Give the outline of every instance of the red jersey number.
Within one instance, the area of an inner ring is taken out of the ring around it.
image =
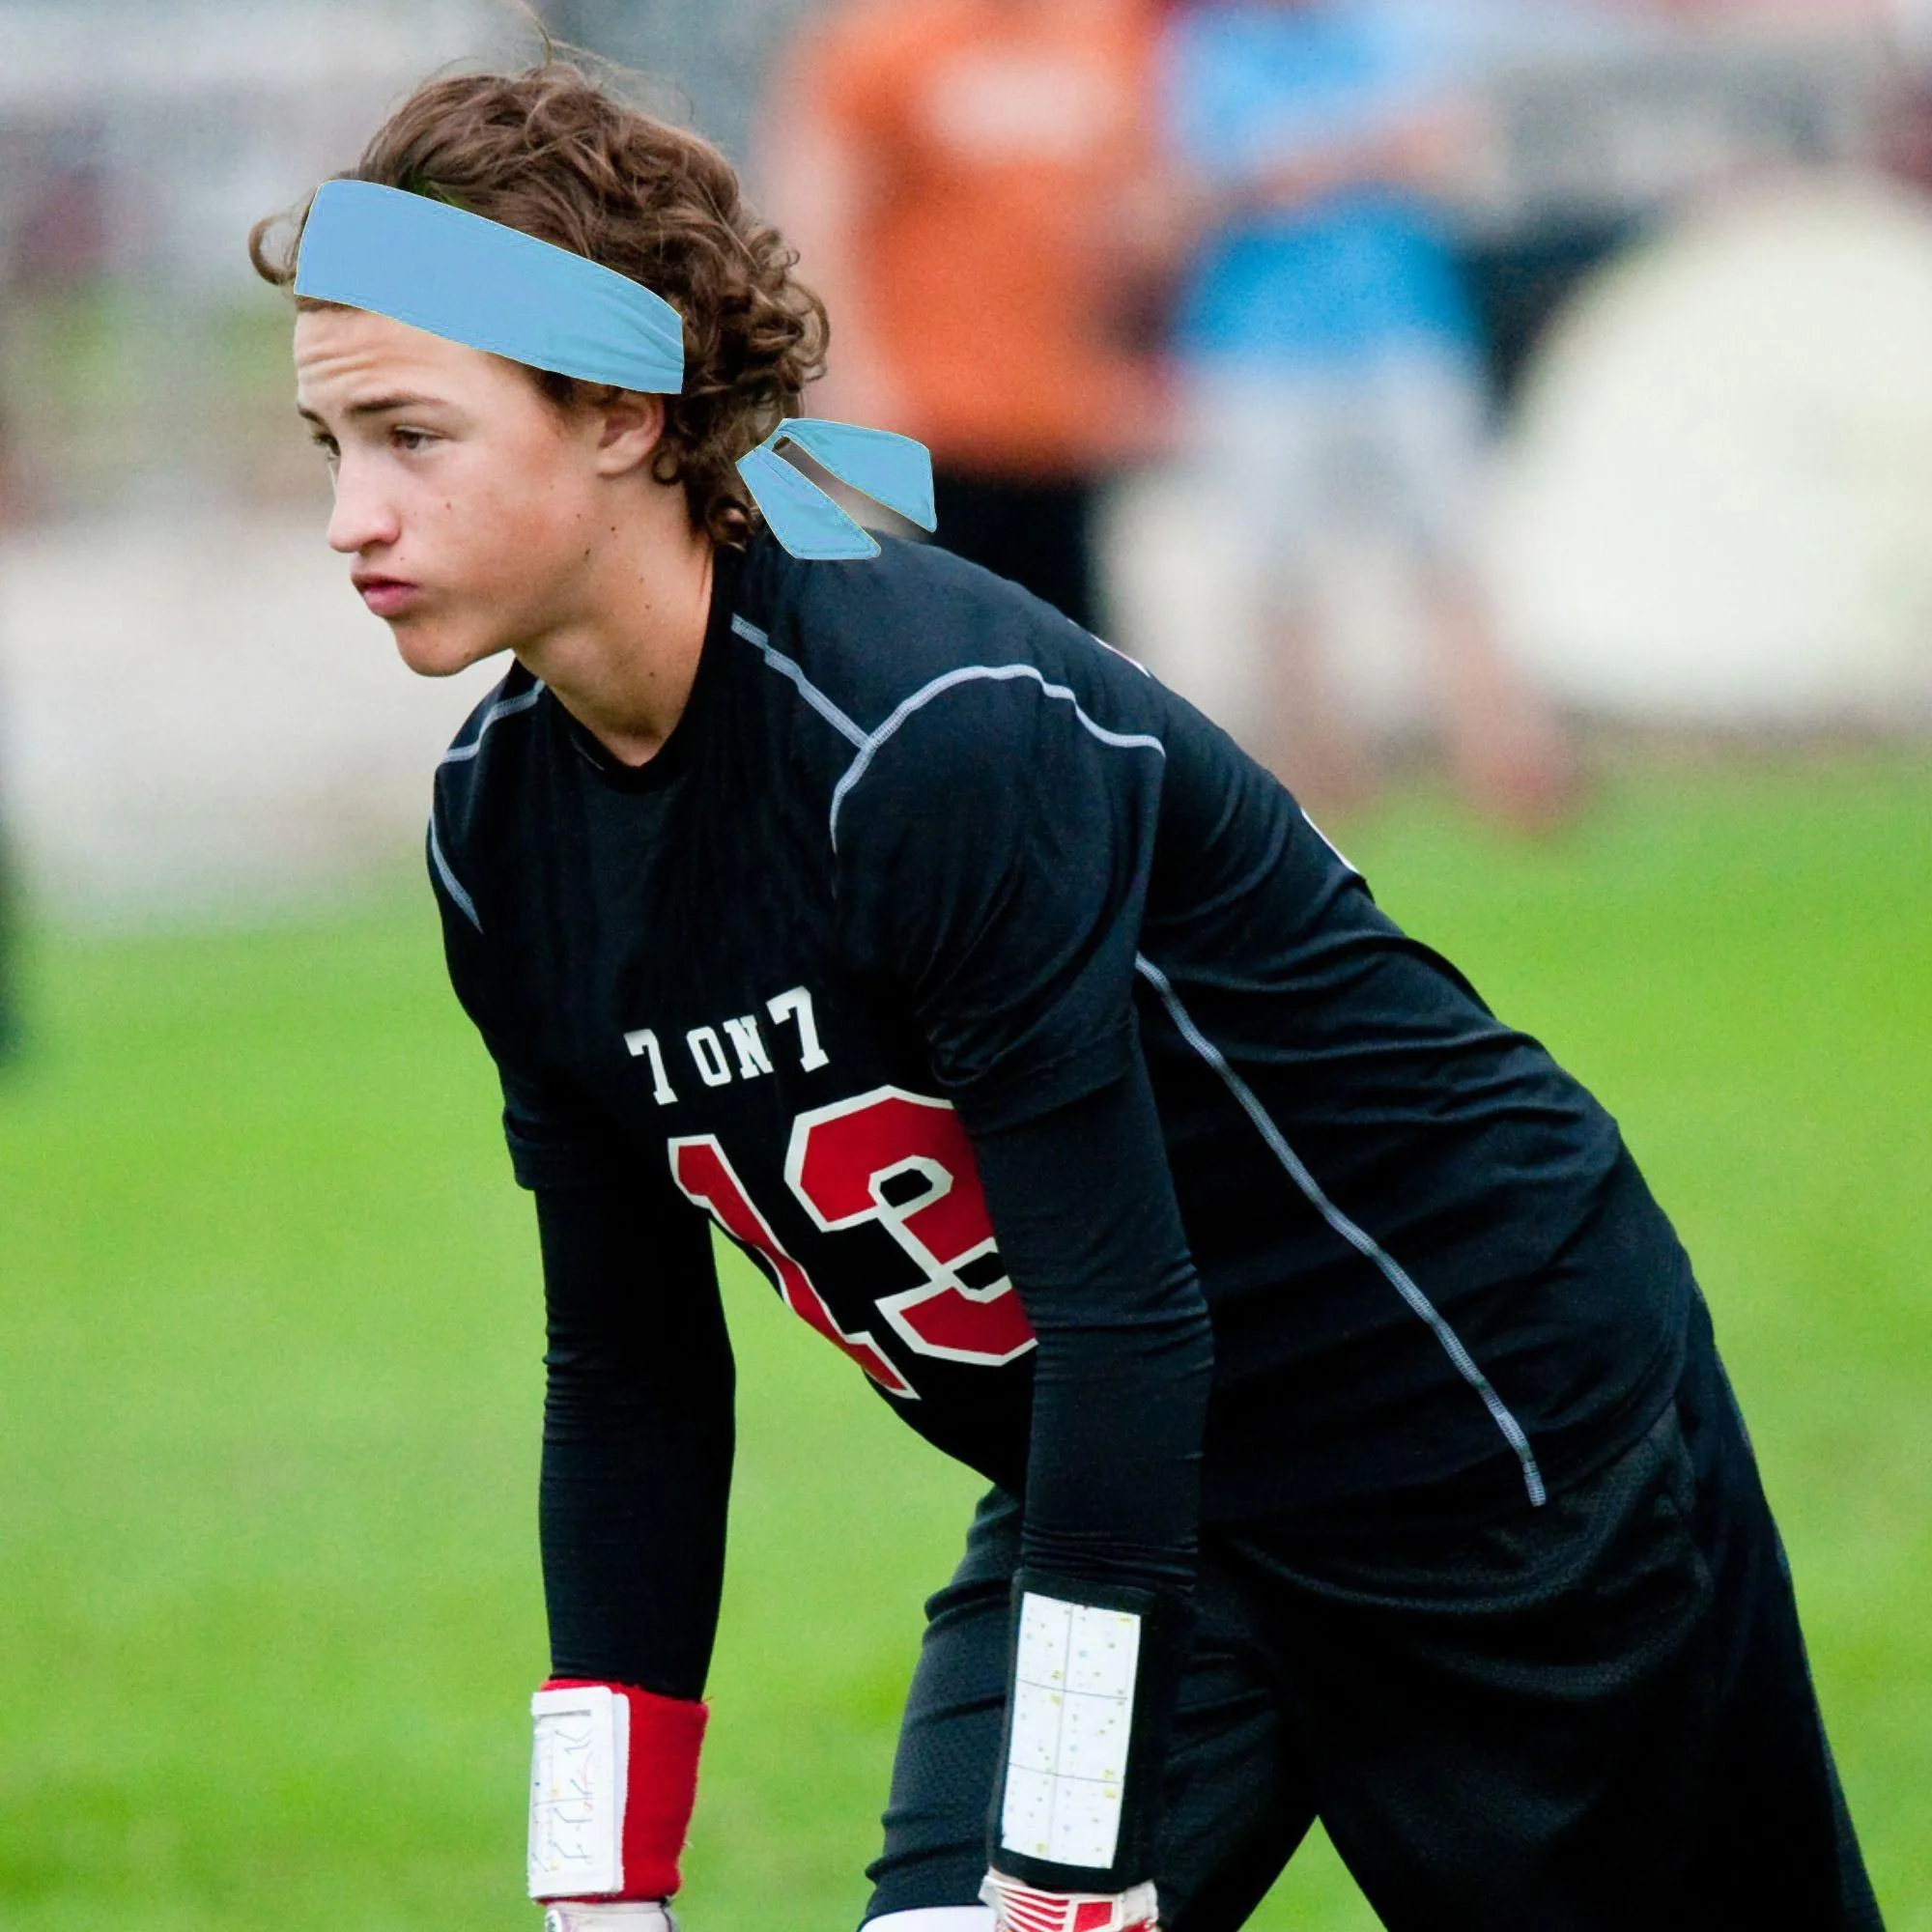
[[[818,1227],[830,1233],[878,1221],[926,1275],[923,1285],[880,1299],[878,1309],[910,1349],[926,1355],[969,1364],[1000,1365],[1033,1348],[1036,1340],[1001,1261],[971,1148],[951,1104],[888,1087],[799,1117],[794,1125],[786,1165],[786,1179]]]
[[[868,1332],[848,1334],[841,1330],[802,1265],[782,1246],[749,1196],[716,1136],[708,1135],[672,1141],[668,1146],[673,1178],[686,1196],[706,1209],[729,1236],[765,1259],[782,1299],[792,1311],[854,1359],[882,1388],[902,1399],[916,1399],[916,1392],[898,1369],[880,1350]]]
[[[879,1221],[926,1277],[921,1285],[879,1299],[879,1312],[910,1349],[923,1355],[989,1367],[1009,1362],[1035,1346],[1035,1338],[1000,1259],[969,1142],[950,1104],[890,1087],[798,1117],[786,1159],[786,1180],[817,1227],[831,1233]],[[785,1250],[747,1192],[716,1136],[704,1135],[669,1143],[671,1169],[678,1187],[738,1243],[763,1259],[786,1305],[853,1359],[886,1391],[905,1401],[918,1394],[867,1331],[843,1332],[803,1265]]]

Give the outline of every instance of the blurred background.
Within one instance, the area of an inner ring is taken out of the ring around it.
[[[1290,781],[1407,926],[1445,952],[1610,1105],[1700,1267],[1789,1545],[1827,1714],[1889,1923],[1932,1929],[1924,1795],[1932,1786],[1932,5],[1900,0],[554,0],[538,11],[558,39],[622,65],[628,98],[718,140],[832,307],[832,365],[806,412],[904,430],[934,452],[942,540],[1022,581],[1183,690]],[[533,1530],[541,1327],[532,1217],[507,1179],[489,1065],[447,993],[419,853],[431,764],[496,668],[438,686],[411,679],[324,541],[327,479],[294,419],[288,309],[247,270],[247,226],[350,162],[387,110],[432,70],[527,62],[536,41],[505,0],[0,0],[0,1927],[518,1926],[526,1697],[545,1664]],[[730,1260],[743,1441],[713,1731],[687,1892],[696,1932],[854,1921],[923,1595],[951,1567],[974,1486],[910,1438]],[[1363,1928],[1375,1921],[1322,1843],[1300,1856],[1257,1926]]]

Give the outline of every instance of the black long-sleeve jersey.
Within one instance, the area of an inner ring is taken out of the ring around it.
[[[439,768],[429,848],[454,984],[499,1065],[515,1173],[537,1192],[552,1312],[543,1527],[555,1668],[696,1696],[709,1653],[728,1476],[730,1368],[704,1221],[716,1222],[920,1434],[1026,1499],[1030,1563],[1105,1584],[1183,1586],[1198,1520],[1261,1516],[1343,1526],[1416,1503],[1476,1517],[1532,1505],[1635,1439],[1676,1379],[1689,1268],[1603,1109],[1532,1039],[1499,1022],[1452,965],[1398,929],[1283,787],[1195,709],[1044,603],[938,548],[890,541],[867,563],[802,562],[765,536],[718,555],[711,618],[687,710],[654,759],[622,767],[520,666],[469,720]]]

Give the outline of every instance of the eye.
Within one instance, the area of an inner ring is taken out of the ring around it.
[[[392,439],[402,439],[408,453],[416,453],[423,447],[439,440],[434,434],[399,426],[391,431]],[[338,453],[333,438],[319,432],[311,432],[308,439],[313,446],[323,449],[329,457],[334,458]]]

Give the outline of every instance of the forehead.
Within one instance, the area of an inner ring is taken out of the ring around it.
[[[516,385],[516,372],[500,358],[372,312],[351,309],[299,310],[295,321],[293,346],[298,406],[325,411],[378,389],[417,392],[470,406],[499,399]]]

